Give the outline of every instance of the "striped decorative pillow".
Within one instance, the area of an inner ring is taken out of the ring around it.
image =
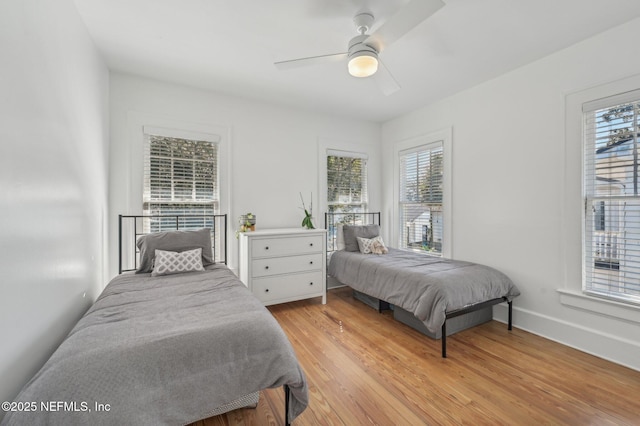
[[[157,276],[197,271],[205,271],[202,262],[202,251],[201,247],[196,249],[179,252],[167,251],[155,249],[155,256],[154,266],[151,276]]]

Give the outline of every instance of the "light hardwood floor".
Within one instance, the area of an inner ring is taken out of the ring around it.
[[[321,305],[320,298],[268,307],[289,337],[308,380],[310,405],[292,425],[436,425],[440,424],[535,425],[640,425],[640,372],[625,368],[518,329],[516,324],[510,333],[505,324],[494,321],[457,334],[448,339],[448,358],[442,360],[440,341],[432,340],[393,319],[390,311],[381,314],[353,298],[349,287],[329,291],[327,305]],[[199,426],[234,425],[284,425],[284,398],[282,388],[262,391],[257,409],[243,409],[195,423]]]

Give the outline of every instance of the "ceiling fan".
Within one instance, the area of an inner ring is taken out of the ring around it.
[[[385,95],[389,95],[399,90],[400,86],[379,58],[383,50],[432,15],[444,5],[443,0],[412,0],[381,25],[373,34],[367,34],[375,19],[371,12],[363,12],[356,15],[353,20],[358,34],[349,41],[347,52],[308,57],[275,62],[277,68],[282,70],[332,61],[338,61],[348,58],[348,72],[355,77],[367,77],[375,75],[376,81]]]

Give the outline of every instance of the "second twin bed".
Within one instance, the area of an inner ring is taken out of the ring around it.
[[[442,356],[446,358],[446,335],[492,319],[492,305],[507,302],[509,312],[508,329],[512,327],[512,300],[521,293],[513,282],[503,273],[491,267],[469,262],[453,260],[410,251],[390,248],[383,254],[371,254],[371,246],[380,243],[379,213],[326,215],[326,225],[330,236],[335,236],[336,242],[327,246],[338,249],[331,252],[328,272],[333,278],[357,291],[357,297],[367,299],[393,306],[395,318],[434,338],[442,337]],[[447,331],[448,320],[456,323]],[[364,223],[378,221],[364,225],[351,225],[348,223]]]

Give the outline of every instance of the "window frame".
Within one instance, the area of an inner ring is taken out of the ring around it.
[[[400,187],[401,183],[400,178],[400,153],[416,149],[422,146],[426,146],[438,143],[442,143],[443,159],[443,192],[442,209],[443,231],[441,256],[445,258],[453,258],[453,237],[452,214],[453,210],[452,201],[452,162],[453,152],[452,129],[453,128],[449,127],[394,143],[394,164],[393,168],[394,190],[392,216],[392,238],[395,243],[391,246],[398,246],[401,239],[401,234],[404,230],[400,223]],[[429,253],[424,252],[426,256]]]
[[[213,198],[213,214],[219,214],[221,211],[222,186],[220,180],[221,146],[222,136],[212,133],[207,133],[165,128],[152,126],[143,126],[143,169],[142,214],[153,214],[146,207],[147,204],[165,204],[170,205],[174,204],[177,206],[181,204],[198,204],[197,200],[192,200],[193,202],[184,201],[184,202],[172,200],[168,202],[147,200],[147,186],[151,178],[147,174],[147,170],[151,168],[149,163],[150,159],[151,137],[164,137],[192,141],[207,142],[215,145],[215,179],[216,187],[213,193],[218,196]],[[172,192],[173,194],[175,182],[172,179]],[[176,160],[183,160],[177,158],[171,157],[172,163]],[[195,184],[195,176],[192,183]],[[152,229],[146,229],[148,233]],[[201,203],[204,205],[210,204],[208,203]],[[192,213],[195,215],[201,214],[199,213]],[[196,227],[206,226],[204,225],[198,226],[194,225]]]
[[[418,228],[417,232],[414,228],[414,236],[418,231],[421,235],[421,240],[422,248],[410,247],[411,242],[409,236],[409,230],[405,226],[406,220],[403,216],[404,209],[411,205],[416,206],[425,206],[419,211],[429,210],[429,214],[430,220],[435,212],[429,205],[438,204],[425,202],[421,200],[404,200],[404,196],[408,192],[407,187],[408,184],[407,179],[408,175],[407,160],[415,154],[416,167],[419,167],[420,156],[424,154],[428,156],[429,164],[428,169],[431,170],[432,166],[431,161],[435,152],[440,152],[442,157],[442,164],[440,165],[444,178],[444,147],[442,141],[436,141],[398,152],[399,172],[398,179],[400,183],[398,206],[399,220],[398,224],[399,230],[399,240],[397,240],[398,248],[409,250],[437,257],[442,257],[442,246],[439,250],[425,250],[424,245],[425,239],[429,239],[429,227],[419,219],[415,223]],[[416,194],[419,193],[421,181],[418,168],[416,168],[416,175],[415,188]],[[442,198],[439,204],[440,209],[436,217],[443,221],[442,209],[444,200]],[[430,233],[432,240],[435,230],[432,222]],[[444,224],[442,223],[438,233],[442,234]],[[431,179],[427,179],[429,186],[433,183]]]
[[[640,306],[640,295],[622,291],[611,290],[615,286],[624,288],[629,281],[623,276],[633,273],[633,266],[621,268],[620,263],[627,264],[626,248],[627,234],[635,229],[634,224],[640,224],[637,212],[634,216],[632,206],[640,204],[640,196],[637,191],[637,176],[633,194],[626,193],[616,185],[617,191],[613,191],[609,182],[618,182],[624,189],[626,180],[598,179],[598,169],[611,173],[618,179],[623,162],[635,157],[635,163],[631,163],[635,174],[639,163],[637,157],[626,155],[627,160],[621,160],[617,152],[623,146],[616,142],[596,150],[602,135],[598,135],[598,115],[601,111],[618,107],[622,105],[633,104],[633,121],[631,125],[634,129],[631,139],[624,140],[632,142],[634,148],[625,148],[631,153],[637,149],[638,140],[637,131],[638,116],[636,112],[640,99],[640,89],[638,89],[589,101],[582,104],[582,170],[584,209],[582,214],[583,230],[582,292],[588,295]],[[631,221],[629,227],[620,226],[622,213],[629,202],[631,211],[625,217],[637,219]],[[602,164],[598,165],[598,155],[605,155],[607,169],[602,169]],[[611,278],[616,278],[616,284],[611,282]],[[612,214],[615,219],[607,220]],[[592,207],[597,204],[597,211]],[[618,229],[612,230],[613,224]],[[608,128],[615,130],[615,126]]]
[[[324,183],[326,188],[325,193],[324,200],[326,204],[326,211],[329,212],[332,205],[352,205],[350,206],[358,205],[362,206],[362,212],[364,213],[368,211],[369,205],[369,170],[368,172],[369,164],[369,159],[367,153],[332,149],[326,149],[324,157],[324,163],[326,168],[325,172]],[[366,200],[358,204],[354,203],[333,203],[328,200],[328,190],[329,184],[328,179],[329,177],[328,160],[331,156],[335,157],[348,158],[361,159],[365,161],[365,166],[366,166],[362,172],[364,176],[361,180],[365,183],[361,189],[364,193],[360,198]]]
[[[560,264],[564,267],[563,280],[557,290],[562,305],[634,323],[640,325],[640,306],[588,294],[583,291],[584,231],[584,221],[580,219],[584,213],[584,169],[583,116],[582,107],[585,103],[638,89],[640,85],[640,75],[635,75],[599,85],[576,90],[565,94],[565,130],[563,142],[558,154],[563,156],[564,170],[563,176],[560,233],[561,237]]]

